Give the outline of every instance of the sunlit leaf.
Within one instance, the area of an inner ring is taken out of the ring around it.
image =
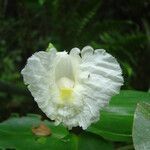
[[[133,130],[133,139],[134,145],[136,150],[150,150],[150,102],[149,104],[147,103],[139,103],[137,106],[134,117]]]

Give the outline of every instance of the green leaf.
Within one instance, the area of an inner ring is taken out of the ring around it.
[[[150,104],[146,103],[139,103],[137,106],[134,117],[133,130],[133,139],[134,145],[136,150],[150,150]]]
[[[110,104],[101,111],[100,112],[100,120],[96,123],[91,125],[87,130],[88,131],[95,134],[102,136],[107,139],[114,141],[123,141],[132,142],[132,132],[133,118],[135,109],[138,102],[143,102],[141,101],[149,102],[150,100],[150,93],[135,91],[131,91],[125,90],[127,91],[121,91],[120,94],[119,94],[115,96],[111,99]]]
[[[60,149],[65,150],[68,148],[66,143],[67,142],[62,140],[67,134],[68,136],[68,132],[64,127],[60,126],[54,126],[53,123],[45,120],[46,121],[41,121],[41,120],[40,116],[36,115],[29,115],[26,117],[20,117],[22,118],[17,117],[13,117],[8,120],[1,123],[0,126],[0,149],[4,149],[8,148],[25,150],[32,149],[40,150],[42,149],[46,150],[51,149]],[[39,137],[33,134],[32,131],[32,127],[36,127],[37,126],[42,123],[43,123],[49,127],[52,133],[50,136],[44,137]]]
[[[26,117],[22,117],[20,118],[16,115],[15,115],[6,121],[2,122],[0,125],[0,149],[15,149],[26,150],[31,149],[42,150],[40,149],[47,150],[51,149],[58,150],[90,150],[97,149],[114,150],[112,142],[108,142],[98,136],[95,135],[90,133],[83,133],[79,135],[71,134],[63,127],[61,126],[54,126],[52,122],[46,121],[41,121],[41,117],[37,115],[33,115],[31,114]],[[49,127],[52,133],[50,136],[37,136],[32,133],[32,127],[38,126],[38,125],[42,123],[43,123],[48,127]]]
[[[113,144],[110,142],[106,141],[98,136],[97,136],[93,134],[87,133],[83,133],[79,135],[78,136],[74,134],[70,134],[70,135],[66,137],[66,141],[68,139],[70,142],[71,150],[114,150]]]

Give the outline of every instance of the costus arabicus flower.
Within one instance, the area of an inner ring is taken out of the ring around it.
[[[120,66],[115,58],[104,50],[102,49],[94,49],[89,46],[85,46],[80,52],[80,49],[76,48],[71,49],[70,54],[65,51],[61,52],[57,52],[53,47],[49,52],[41,51],[35,53],[29,58],[25,67],[21,72],[23,76],[24,81],[38,105],[41,110],[52,120],[57,124],[61,123],[66,126],[70,129],[73,127],[79,126],[85,129],[92,123],[98,121],[100,117],[100,110],[109,103],[109,101],[113,95],[118,94],[121,86],[123,82],[122,72]]]

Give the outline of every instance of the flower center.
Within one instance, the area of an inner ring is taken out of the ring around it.
[[[70,101],[72,99],[74,84],[75,84],[74,80],[75,82],[74,75],[74,67],[72,63],[71,57],[65,52],[61,52],[63,53],[59,53],[59,55],[57,57],[55,72],[55,79],[57,86],[59,89],[59,93],[60,99],[64,101],[64,102],[66,101]]]
[[[61,99],[67,101],[65,100],[69,100],[72,96],[74,84],[74,82],[70,79],[66,77],[63,77],[59,79],[57,83],[58,86],[60,91],[60,95]]]

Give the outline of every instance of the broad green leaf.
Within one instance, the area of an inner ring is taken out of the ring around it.
[[[26,117],[20,117],[22,118],[17,117],[13,117],[4,122],[0,124],[0,149],[15,149],[26,150],[30,149],[41,150],[41,149],[46,150],[52,149],[57,150],[90,150],[97,149],[114,150],[112,142],[108,142],[98,136],[95,135],[90,133],[85,133],[85,132],[79,135],[76,135],[72,133],[69,133],[64,127],[60,126],[54,126],[51,122],[44,120],[46,121],[41,121],[41,120],[40,116],[36,115],[29,115]],[[43,123],[48,126],[51,130],[52,134],[49,136],[45,136],[47,137],[41,136],[42,137],[37,136],[32,133],[32,127],[38,126],[38,125],[42,123]]]
[[[100,120],[96,123],[91,125],[87,130],[88,131],[95,134],[102,136],[107,139],[114,141],[126,141],[131,142],[132,140],[132,132],[133,118],[135,109],[138,102],[143,102],[141,101],[148,102],[150,101],[150,93],[135,91],[121,91],[120,94],[119,94],[115,96],[111,99],[110,104],[101,111],[100,112]]]
[[[149,104],[147,103],[139,103],[137,106],[134,117],[133,130],[133,139],[134,145],[136,150],[150,150],[150,102]]]
[[[58,149],[65,150],[68,148],[66,142],[67,141],[62,140],[67,134],[68,136],[68,132],[64,127],[60,126],[54,126],[53,123],[45,120],[46,121],[41,121],[41,120],[40,116],[36,115],[29,115],[26,117],[20,117],[22,118],[17,117],[13,117],[8,120],[1,123],[0,124],[0,149],[4,149],[8,148],[24,150],[34,149],[39,150],[43,149],[44,150],[54,149],[56,150]],[[52,133],[50,136],[44,137],[39,137],[33,134],[32,131],[32,127],[38,126],[41,123],[43,123],[49,127]]]
[[[87,133],[83,133],[79,135],[71,134],[64,139],[71,141],[70,142],[71,150],[114,150],[113,144],[110,142],[106,141],[98,136],[97,136],[93,134]]]

